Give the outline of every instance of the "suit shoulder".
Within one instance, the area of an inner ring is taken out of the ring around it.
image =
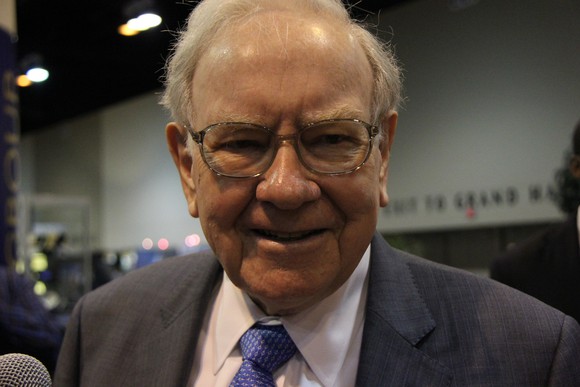
[[[208,252],[168,258],[140,269],[130,272],[86,294],[82,300],[86,308],[89,304],[91,308],[109,308],[116,306],[127,308],[134,304],[143,307],[155,304],[151,301],[167,295],[181,292],[187,293],[186,288],[201,288],[214,285],[209,279],[215,277],[219,271],[219,265],[213,254]]]
[[[382,348],[393,348],[396,342],[402,353],[409,353],[408,349],[418,350],[423,359],[428,358],[437,369],[453,378],[456,385],[479,385],[487,381],[508,385],[545,385],[549,379],[551,385],[571,385],[568,380],[578,380],[577,359],[580,354],[579,346],[580,328],[574,320],[561,312],[523,293],[483,276],[440,264],[393,249],[376,237],[372,251],[367,304],[366,335],[373,338],[365,342],[369,362],[379,359]],[[391,360],[385,354],[384,364]],[[507,368],[501,364],[510,364]]]
[[[482,275],[475,274],[461,269],[450,267],[411,256],[408,261],[416,283],[425,300],[432,307],[437,304],[444,313],[439,317],[446,319],[445,313],[451,310],[460,310],[463,317],[467,319],[471,316],[479,324],[490,327],[495,325],[493,320],[501,319],[507,326],[511,325],[515,329],[522,329],[526,326],[540,328],[537,333],[551,331],[557,336],[563,322],[565,314],[527,294]]]

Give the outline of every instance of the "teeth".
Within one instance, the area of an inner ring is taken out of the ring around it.
[[[280,240],[295,240],[307,237],[313,234],[315,232],[309,231],[311,232],[291,233],[276,232],[265,230],[258,230],[259,233],[267,237]]]

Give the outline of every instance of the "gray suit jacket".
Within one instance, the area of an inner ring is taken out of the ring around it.
[[[580,327],[574,320],[528,296],[493,281],[409,255],[392,248],[377,234],[372,241],[368,301],[357,381],[358,386],[571,386],[580,384]],[[69,323],[55,375],[55,386],[183,386],[188,380],[197,339],[212,293],[223,273],[211,253],[169,259],[129,274],[86,295],[77,305]]]

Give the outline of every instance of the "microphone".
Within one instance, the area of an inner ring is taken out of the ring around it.
[[[33,357],[25,354],[17,353],[11,353],[0,356],[0,386],[5,387],[51,387],[52,383],[50,375],[47,369],[40,361]]]

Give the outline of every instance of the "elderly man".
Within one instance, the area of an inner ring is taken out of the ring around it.
[[[166,125],[167,142],[179,172],[190,215],[200,219],[212,253],[168,259],[119,279],[82,298],[72,315],[59,360],[56,376],[57,386],[181,386],[366,386],[569,385],[579,381],[580,328],[572,318],[503,285],[395,251],[375,231],[379,208],[388,204],[387,181],[390,151],[395,131],[400,90],[399,71],[390,52],[351,19],[339,0],[205,0],[195,8],[169,62],[164,104],[171,109],[175,121]]]

